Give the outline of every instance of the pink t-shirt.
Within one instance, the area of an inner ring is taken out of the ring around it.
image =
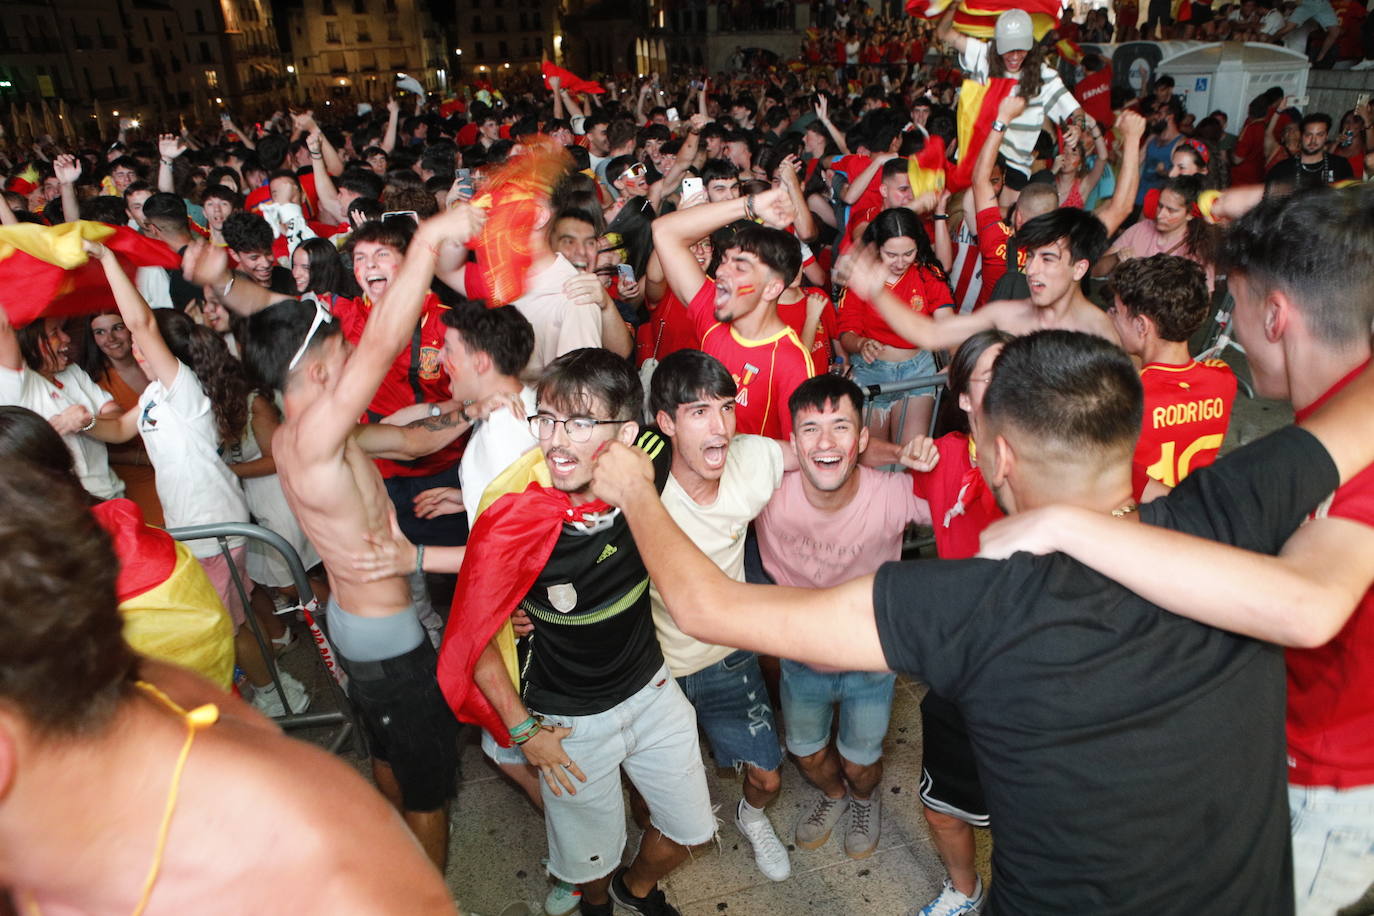
[[[860,485],[851,503],[833,512],[814,508],[806,498],[801,472],[785,473],[782,483],[756,521],[761,557],[765,568],[780,585],[803,587],[829,587],[876,571],[882,563],[900,559],[902,532],[909,521],[930,525],[928,504],[913,493],[909,475],[859,467]]]
[[[1215,269],[1213,265],[1204,262],[1192,253],[1185,241],[1166,244],[1152,220],[1142,219],[1125,231],[1112,246],[1111,251],[1129,252],[1129,257],[1142,258],[1162,253],[1184,257],[1193,260],[1201,265],[1205,271],[1208,290],[1213,289],[1215,280]]]

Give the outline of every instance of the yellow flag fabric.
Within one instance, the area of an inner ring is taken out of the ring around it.
[[[71,269],[86,264],[87,257],[82,244],[83,240],[103,241],[115,233],[115,228],[103,223],[83,220],[51,226],[28,223],[0,227],[0,260],[7,258],[16,251],[20,251],[45,262],[66,269]]]
[[[117,608],[124,619],[123,635],[129,646],[141,655],[173,663],[197,672],[227,690],[232,682],[234,659],[234,635],[232,621],[200,563],[183,543],[177,542],[176,563],[170,576],[158,585],[121,603]]]

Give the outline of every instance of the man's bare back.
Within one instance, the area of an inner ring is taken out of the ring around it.
[[[1101,337],[1120,346],[1120,338],[1106,313],[1080,294],[1074,294],[1062,308],[1057,305],[1046,307],[1036,306],[1030,299],[997,301],[986,304],[980,311],[997,329],[1019,336],[1043,330],[1062,330],[1086,333]]]

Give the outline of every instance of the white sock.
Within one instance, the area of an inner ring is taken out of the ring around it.
[[[747,823],[758,823],[766,820],[766,815],[764,809],[754,807],[744,799],[742,798],[739,804],[738,813],[741,821]]]

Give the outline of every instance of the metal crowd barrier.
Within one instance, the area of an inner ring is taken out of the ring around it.
[[[873,401],[880,396],[928,388],[936,388],[935,401],[926,435],[933,437],[946,389],[947,373],[943,371],[933,375],[921,376],[900,381],[860,386],[865,396],[865,424],[868,420]],[[906,413],[910,399],[903,399],[901,403],[901,428],[905,433]]]
[[[314,727],[338,726],[326,747],[336,754],[351,737],[358,754],[366,756],[361,729],[346,693],[347,678],[324,631],[316,620],[318,604],[305,569],[295,549],[278,534],[260,526],[246,523],[224,523],[183,527],[169,530],[171,536],[180,541],[215,538],[227,563],[234,586],[238,591],[246,612],[247,623],[267,663],[272,682],[288,713],[274,720],[285,730]],[[287,564],[297,591],[298,603],[294,609],[303,612],[320,663],[325,671],[338,707],[337,711],[317,712],[293,712],[282,685],[274,652],[253,611],[248,590],[231,558],[227,541],[228,537],[243,537],[262,542],[279,553]]]

